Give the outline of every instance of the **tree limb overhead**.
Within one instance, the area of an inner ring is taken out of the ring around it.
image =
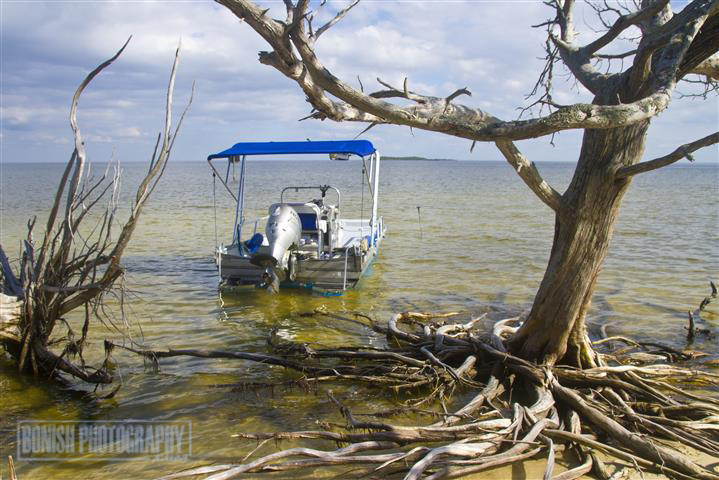
[[[719,143],[719,131],[698,140],[682,145],[671,153],[661,157],[622,168],[616,172],[616,178],[623,178],[650,171],[675,163],[683,158],[687,158],[692,161],[691,153],[699,149]]]

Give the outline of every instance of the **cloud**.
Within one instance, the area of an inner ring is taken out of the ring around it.
[[[58,106],[45,106],[41,105],[37,106],[26,106],[10,103],[10,106],[4,106],[0,108],[0,117],[5,126],[11,126],[15,127],[30,126],[37,123],[44,123],[49,121],[53,121],[58,117],[64,114],[66,116],[66,112]],[[11,98],[3,98],[5,104]]]
[[[115,136],[120,137],[130,138],[134,138],[143,136],[143,134],[138,127],[124,127],[117,130],[116,129]]]
[[[64,161],[68,157],[67,144],[72,137],[67,120],[70,99],[80,81],[91,69],[114,53],[131,34],[133,38],[122,57],[93,81],[81,99],[79,121],[88,143],[99,143],[89,150],[106,159],[116,145],[118,157],[145,158],[164,119],[165,90],[175,48],[182,38],[182,51],[176,86],[176,115],[187,101],[193,80],[197,83],[194,103],[178,138],[176,159],[203,158],[208,152],[241,140],[348,137],[358,134],[365,125],[296,120],[311,111],[300,89],[273,69],[257,62],[257,52],[268,48],[261,38],[226,9],[210,2],[137,2],[130,5],[122,2],[53,2],[43,3],[3,2],[1,20],[2,140],[0,157]],[[319,57],[336,75],[357,88],[359,76],[367,91],[381,88],[374,79],[378,77],[400,87],[406,76],[412,90],[442,97],[465,86],[473,93],[457,100],[506,119],[516,118],[543,65],[544,32],[530,27],[547,19],[550,13],[541,2],[408,2],[362,2],[320,39],[317,45]],[[478,145],[470,155],[468,141],[426,132],[410,132],[408,128],[380,126],[364,135],[398,155],[500,159],[493,145]],[[654,123],[646,155],[661,155],[717,124],[717,113],[711,102],[678,101]],[[546,139],[520,143],[532,160],[577,160],[580,133],[559,134],[557,148],[551,147]],[[557,74],[555,99],[561,103],[592,100],[588,94],[563,81],[560,68]],[[329,2],[316,16],[315,27],[332,18],[343,2]],[[284,17],[283,3],[274,1],[268,14]],[[588,41],[597,35],[578,22],[584,32],[581,41]],[[580,15],[576,18],[591,19],[591,15]]]
[[[363,69],[369,68],[390,69],[436,68],[440,65],[442,57],[430,41],[403,34],[393,29],[383,29],[375,25],[367,25],[360,28],[350,36],[340,37],[336,35],[329,41],[325,42],[321,40],[319,51],[321,55],[327,55],[330,60],[337,65],[339,59],[346,60],[351,59],[352,68]]]

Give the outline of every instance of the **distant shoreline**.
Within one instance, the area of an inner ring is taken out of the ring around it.
[[[467,163],[507,164],[506,160],[496,159],[491,160],[473,159],[439,159],[419,157],[409,157],[381,156],[382,160],[397,161],[413,161]],[[8,161],[0,158],[0,166],[4,168],[15,165],[59,165],[61,168],[67,164],[67,159],[52,161],[45,160],[41,161],[30,160],[18,161]],[[699,160],[693,163],[685,161],[684,163],[678,162],[664,167],[665,169],[700,168],[710,167],[715,168],[719,168],[719,163],[715,160],[707,161],[703,160]],[[258,162],[289,162],[304,161],[313,162],[324,161],[324,159],[283,159],[275,158],[271,159],[250,157],[247,161]],[[576,161],[539,160],[535,162],[538,166],[576,166]],[[203,159],[173,159],[171,163],[192,164],[207,164]],[[143,160],[129,160],[122,161],[120,165],[147,165],[147,162]],[[94,161],[93,165],[107,165],[107,161]]]
[[[437,161],[444,162],[455,162],[460,161],[455,159],[433,158],[429,158],[417,156],[381,156],[383,161],[389,160],[390,161],[422,161],[439,162]]]

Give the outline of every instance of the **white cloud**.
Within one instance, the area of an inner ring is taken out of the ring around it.
[[[21,125],[29,123],[31,116],[30,110],[20,107],[14,106],[12,107],[6,107],[0,108],[0,115],[3,121],[4,122],[8,122],[13,125]]]
[[[239,140],[344,136],[357,134],[364,125],[296,120],[311,110],[299,88],[274,70],[257,62],[257,51],[268,48],[262,39],[223,7],[207,2],[98,2],[2,3],[2,157],[13,158],[30,146],[39,159],[66,160],[67,152],[55,149],[59,140],[71,138],[67,122],[70,99],[80,80],[101,61],[113,54],[131,33],[133,38],[124,55],[93,82],[81,100],[79,120],[87,141],[125,144],[117,154],[141,159],[164,120],[164,93],[172,57],[180,37],[183,46],[176,88],[176,112],[183,107],[193,80],[197,81],[196,98],[177,143],[187,158],[201,158],[210,150]],[[469,1],[465,2],[414,2],[364,1],[318,41],[318,54],[327,67],[348,83],[357,87],[359,75],[366,91],[382,88],[374,81],[377,76],[399,87],[407,76],[411,90],[442,97],[461,87],[468,87],[473,96],[457,99],[467,105],[480,107],[501,118],[515,119],[542,66],[544,32],[530,27],[550,17],[550,11],[540,2]],[[655,122],[646,155],[658,155],[716,125],[718,115],[711,103],[679,101]],[[414,138],[407,128],[377,127],[364,136],[391,145],[391,153],[464,158],[500,158],[491,146],[478,146],[470,156],[469,142],[431,133],[415,132]],[[532,160],[553,159],[576,160],[579,133],[560,134],[562,150],[549,147],[547,141],[522,142],[532,148],[523,148]],[[555,100],[561,103],[592,100],[563,81],[559,70],[555,78]],[[315,27],[333,16],[344,3],[329,2],[315,20]],[[579,19],[576,25],[586,31],[579,38],[584,42],[596,37]],[[272,2],[270,15],[284,16],[282,2]]]
[[[430,42],[419,38],[403,34],[391,29],[381,29],[375,25],[368,25],[361,28],[349,36],[334,36],[331,41],[320,40],[318,51],[321,55],[328,55],[331,61],[338,62],[332,57],[341,57],[345,59],[351,59],[353,68],[362,68],[401,69],[432,68],[439,66],[442,57]]]
[[[116,140],[114,137],[107,135],[103,135],[89,134],[84,137],[86,142],[100,143],[109,144]]]
[[[32,106],[12,105],[0,107],[0,116],[3,122],[6,122],[13,126],[25,126],[48,121],[63,115],[67,118],[67,112],[58,106]],[[3,97],[4,103],[6,103],[6,99]]]
[[[143,136],[141,130],[137,127],[124,127],[116,130],[115,135],[119,137],[134,138]]]

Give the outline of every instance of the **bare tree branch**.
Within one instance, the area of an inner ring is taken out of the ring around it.
[[[699,149],[719,143],[719,131],[697,140],[683,145],[679,147],[671,153],[667,155],[633,165],[624,167],[617,171],[616,178],[623,178],[650,171],[675,163],[683,158],[687,158],[692,161],[691,153]]]
[[[382,90],[369,94],[370,97],[379,99],[382,98],[404,98],[421,104],[425,104],[433,100],[433,97],[421,95],[409,90],[407,84],[407,77],[404,81],[402,90],[396,88],[379,78],[377,78],[378,83],[387,88],[387,90]]]
[[[633,13],[626,15],[621,15],[607,32],[599,38],[587,45],[579,49],[580,55],[588,57],[594,54],[602,48],[606,46],[614,40],[629,27],[636,25],[654,16],[668,4],[670,0],[660,0],[649,5]]]
[[[622,59],[636,54],[636,49],[619,54],[595,54],[594,56],[597,58],[612,60],[613,59]]]
[[[523,121],[502,121],[481,109],[453,104],[447,106],[444,98],[425,97],[430,100],[421,105],[399,106],[365,94],[346,84],[330,73],[315,56],[310,40],[299,26],[289,33],[277,22],[264,16],[257,6],[246,0],[218,0],[254,27],[273,48],[274,52],[261,54],[260,61],[274,67],[300,85],[308,96],[309,100],[322,115],[337,121],[355,121],[398,124],[452,135],[478,141],[515,140],[534,138],[564,130],[582,128],[610,128],[627,125],[648,119],[665,109],[671,98],[671,88],[660,88],[650,95],[635,102],[609,106],[580,104],[565,107],[547,116]],[[292,43],[300,54],[301,59],[297,59],[289,45],[288,41]],[[329,99],[324,91],[343,101],[339,103]]]
[[[704,75],[714,80],[719,80],[719,55],[715,55],[705,60],[692,69],[689,73]]]
[[[591,63],[591,56],[586,55],[578,48],[569,43],[550,35],[550,38],[559,50],[563,62],[581,84],[591,92],[596,94],[603,88],[610,76],[601,73],[594,68]]]
[[[73,131],[75,144],[76,160],[75,169],[68,193],[67,199],[66,211],[67,225],[70,226],[72,222],[70,216],[77,189],[83,176],[85,157],[84,143],[77,123],[77,111],[79,99],[82,93],[89,83],[103,70],[114,62],[122,53],[129,43],[132,37],[129,37],[123,45],[114,56],[99,65],[89,74],[85,78],[76,91],[73,97],[70,113],[70,123]],[[71,233],[67,228],[66,233]]]
[[[123,270],[120,264],[121,257],[133,233],[143,207],[149,197],[151,183],[161,175],[169,158],[173,142],[171,133],[172,121],[172,102],[176,72],[179,61],[180,46],[176,50],[166,95],[166,113],[161,145],[157,158],[151,169],[138,187],[135,198],[135,204],[132,209],[130,216],[124,225],[112,250],[107,256],[109,263],[101,279],[97,282],[97,286],[81,290],[61,303],[58,309],[59,317],[73,310],[94,298],[111,285],[122,275]]]
[[[573,20],[574,0],[553,0],[547,3],[555,9],[556,18],[547,22],[548,40],[556,46],[563,62],[581,84],[591,92],[595,94],[602,89],[608,78],[607,74],[603,75],[592,66],[590,56],[583,54],[579,48],[574,43],[575,34]],[[549,54],[547,60],[548,66],[545,66],[545,70],[555,62],[555,54]],[[556,37],[552,31],[556,24],[560,29],[560,38]],[[553,85],[547,84],[547,97]]]
[[[339,11],[335,17],[329,21],[324,25],[318,29],[316,31],[312,37],[315,42],[324,32],[325,32],[346,16],[349,11],[361,1],[359,0],[354,0],[350,5]]]
[[[674,84],[685,74],[701,62],[715,53],[718,39],[709,32],[700,33],[709,18],[709,31],[717,20],[716,2],[712,0],[695,0],[677,14],[672,14],[669,3],[655,16],[641,24],[643,34],[632,68],[628,71],[630,87],[637,90],[655,89],[660,85],[666,88]],[[651,73],[651,82],[647,82]]]
[[[537,196],[541,200],[554,211],[558,212],[561,205],[561,195],[548,184],[540,175],[534,163],[529,161],[516,147],[513,142],[507,141],[499,141],[495,144],[525,183]]]
[[[11,267],[10,263],[1,245],[0,246],[0,271],[2,274],[3,286],[7,288],[9,293],[21,299],[24,297],[23,284],[17,278]]]
[[[717,7],[717,11],[713,14],[709,16],[692,42],[690,47],[684,56],[680,67],[679,76],[682,77],[688,73],[700,73],[714,80],[719,80],[719,54],[715,53],[719,50],[719,7]]]
[[[45,233],[41,246],[34,273],[36,278],[41,278],[45,264],[44,262],[49,240],[52,232],[53,232],[58,211],[64,190],[68,180],[72,167],[75,162],[77,154],[77,150],[74,150],[67,164],[58,188],[56,192],[54,201],[47,220]]]
[[[461,88],[457,90],[445,98],[446,103],[448,104],[455,98],[461,95],[466,95],[471,96],[471,92],[465,87],[466,88]],[[406,88],[406,78],[405,81],[405,92],[407,91]]]
[[[575,34],[573,18],[574,4],[575,0],[565,0],[562,2],[556,2],[557,15],[560,20],[559,22],[561,34],[561,39],[566,42],[573,43]]]
[[[365,111],[388,122],[450,134],[461,137],[479,141],[515,140],[533,138],[568,129],[581,128],[610,128],[627,125],[651,118],[667,107],[671,97],[671,91],[663,90],[631,104],[605,106],[578,104],[563,108],[547,116],[529,120],[503,122],[484,111],[454,104],[447,109],[443,99],[405,108],[367,96],[340,81],[321,64],[305,39],[293,34],[292,40],[302,57],[303,62],[318,86],[361,111]]]

